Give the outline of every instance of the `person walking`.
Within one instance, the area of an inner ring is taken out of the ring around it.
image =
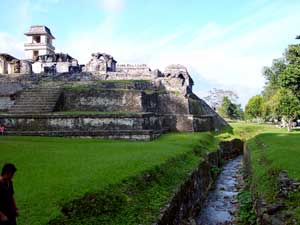
[[[3,135],[4,135],[5,127],[2,125],[0,125],[0,134]]]
[[[0,225],[16,225],[16,218],[18,215],[18,211],[14,197],[14,191],[13,184],[12,180],[14,175],[17,170],[14,164],[8,163],[3,166],[2,171],[0,178]]]

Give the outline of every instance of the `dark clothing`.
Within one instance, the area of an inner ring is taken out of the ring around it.
[[[6,215],[6,216],[9,220],[9,222],[0,222],[0,225],[5,224],[16,224],[16,210],[13,196],[14,194],[14,190],[12,181],[6,180],[0,180],[0,211]]]
[[[10,220],[11,221],[7,221],[1,222],[0,220],[0,225],[16,225],[16,221],[15,218],[14,221]]]

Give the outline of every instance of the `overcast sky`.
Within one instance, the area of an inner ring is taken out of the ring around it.
[[[261,92],[264,82],[261,72],[263,67],[271,64],[272,59],[281,57],[284,50],[289,44],[297,43],[294,37],[300,33],[300,0],[151,0],[16,0],[0,0],[0,52],[5,52],[20,58],[24,57],[23,45],[25,40],[24,32],[28,30],[31,25],[47,25],[56,38],[54,42],[57,52],[69,53],[73,57],[78,59],[81,64],[85,64],[90,59],[93,52],[105,52],[114,56],[118,63],[146,63],[153,69],[158,68],[163,71],[168,64],[183,64],[188,68],[195,82],[194,91],[203,98],[212,87],[235,90],[240,97],[240,103],[245,104],[250,97]]]

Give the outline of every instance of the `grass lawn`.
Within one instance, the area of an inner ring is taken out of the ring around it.
[[[105,189],[109,185],[116,185],[129,178],[136,177],[146,171],[160,167],[172,159],[177,157],[178,167],[182,168],[181,173],[172,180],[172,176],[176,173],[176,163],[173,170],[170,166],[166,173],[172,185],[165,185],[166,189],[161,190],[164,185],[153,185],[146,194],[139,195],[139,198],[147,196],[153,203],[153,209],[157,213],[160,207],[164,205],[171,193],[170,188],[175,188],[182,180],[200,161],[201,157],[190,154],[196,149],[206,151],[215,150],[217,146],[217,140],[209,133],[175,133],[164,135],[158,139],[150,142],[138,142],[84,139],[74,139],[39,137],[20,137],[0,136],[0,165],[9,162],[15,163],[18,170],[15,176],[14,183],[16,192],[15,197],[21,213],[18,224],[25,225],[45,224],[50,220],[59,217],[62,205],[74,199],[80,198],[87,193],[95,193]],[[161,192],[162,196],[156,199],[157,192]],[[182,155],[188,155],[184,158],[178,158]]]
[[[300,131],[294,131],[289,133],[284,129],[275,128],[274,126],[249,124],[243,123],[238,123],[236,124],[230,124],[233,126],[235,133],[241,133],[239,134],[247,133],[248,145],[251,151],[252,171],[253,175],[252,182],[255,186],[255,190],[259,195],[264,197],[268,202],[276,202],[276,196],[278,192],[277,182],[277,178],[280,171],[285,170],[288,172],[290,178],[300,181]],[[300,196],[300,192],[291,194],[285,203],[289,208],[290,211],[294,212],[295,217],[300,224],[300,206],[299,202]]]

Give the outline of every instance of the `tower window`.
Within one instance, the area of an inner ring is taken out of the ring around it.
[[[41,37],[39,36],[33,36],[33,43],[40,43],[41,41]]]
[[[39,55],[39,51],[33,51],[33,60],[36,60],[37,59]]]

